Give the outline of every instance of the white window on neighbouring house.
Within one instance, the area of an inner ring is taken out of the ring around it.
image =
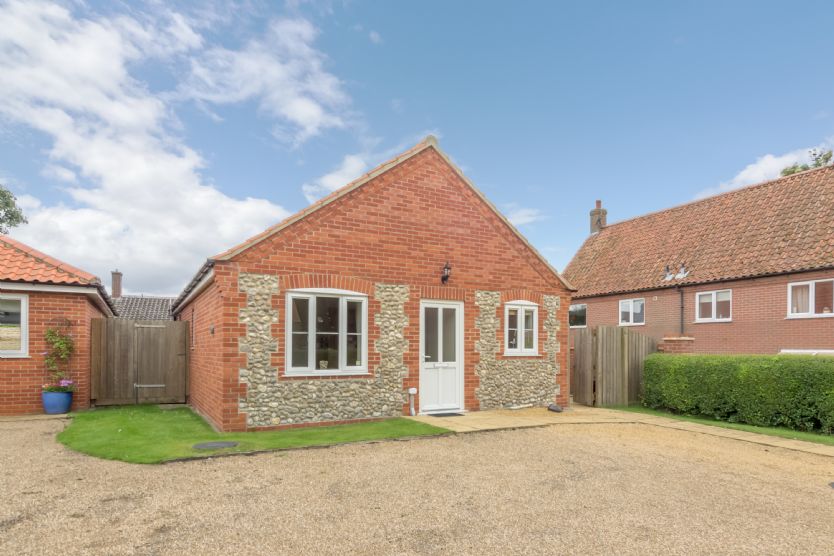
[[[731,320],[732,314],[732,290],[724,290],[696,293],[696,322],[726,322]]]
[[[297,290],[287,293],[287,335],[286,364],[287,374],[362,374],[367,372],[367,297],[362,294],[338,290]]]
[[[620,300],[619,305],[619,324],[622,326],[626,326],[641,325],[645,324],[645,301],[641,298],[631,299]]]
[[[587,324],[587,304],[572,304],[569,309],[569,326],[572,328],[584,328]]]
[[[788,318],[830,317],[834,316],[834,279],[812,281],[792,283],[788,284]]]
[[[0,294],[0,357],[5,358],[28,357],[28,295]]]
[[[528,301],[521,300],[505,303],[505,355],[538,355],[538,306],[534,303]]]

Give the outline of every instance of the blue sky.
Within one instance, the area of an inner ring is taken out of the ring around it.
[[[111,4],[0,3],[0,71],[7,82],[0,104],[0,179],[20,197],[31,221],[12,235],[105,278],[118,265],[130,291],[175,294],[205,258],[254,233],[432,133],[467,174],[561,271],[588,233],[588,211],[600,197],[614,222],[776,176],[781,167],[806,158],[809,148],[831,145],[834,134],[834,73],[827,68],[834,43],[834,5],[826,1],[804,3],[752,1],[716,2],[303,2]]]

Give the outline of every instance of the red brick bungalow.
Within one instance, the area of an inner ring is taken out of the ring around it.
[[[410,395],[419,413],[456,412],[491,408],[568,403],[567,322],[571,288],[429,138],[408,151],[252,239],[208,260],[174,304],[175,317],[192,322],[193,340],[190,373],[190,403],[220,429],[230,431],[355,421],[395,416],[409,412]]]
[[[571,327],[606,325],[632,326],[637,331],[661,339],[665,337],[684,338],[667,342],[667,349],[705,353],[761,353],[834,351],[834,167],[825,167],[770,181],[607,226],[606,213],[599,201],[591,213],[591,234],[564,272],[577,289],[571,310]]]
[[[75,352],[70,361],[70,376],[79,385],[73,401],[73,410],[89,407],[90,397],[90,341],[91,319],[114,315],[112,304],[100,281],[94,276],[44,254],[5,235],[0,235],[0,415],[38,413],[42,411],[40,396],[41,388],[48,376],[43,355],[47,348],[44,339],[45,331],[51,327],[66,327],[75,340]]]

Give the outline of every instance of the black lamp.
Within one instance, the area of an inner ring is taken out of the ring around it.
[[[452,269],[448,261],[447,261],[442,270],[441,278],[441,282],[442,284],[446,284],[450,278]]]

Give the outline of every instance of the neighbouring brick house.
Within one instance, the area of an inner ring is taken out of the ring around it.
[[[114,315],[114,307],[98,278],[40,252],[5,235],[0,235],[0,415],[38,413],[42,411],[40,396],[41,388],[48,376],[44,361],[44,352],[48,349],[43,336],[49,327],[64,328],[73,336],[76,351],[70,360],[70,377],[78,383],[78,390],[74,396],[73,409],[81,409],[90,406],[90,332],[92,319]]]
[[[666,340],[663,347],[669,351],[689,351],[701,353],[768,353],[834,350],[834,167],[825,167],[770,181],[606,226],[606,212],[599,201],[591,213],[591,234],[565,270],[565,277],[578,288],[571,306],[571,326],[619,325],[636,327],[636,331]]]
[[[442,153],[431,136],[417,146],[252,239],[208,260],[173,305],[176,318],[191,321],[193,338],[190,372],[190,403],[222,431],[342,422],[396,416],[409,412],[409,389],[416,389],[416,410],[431,413],[568,402],[567,321],[571,288]]]

